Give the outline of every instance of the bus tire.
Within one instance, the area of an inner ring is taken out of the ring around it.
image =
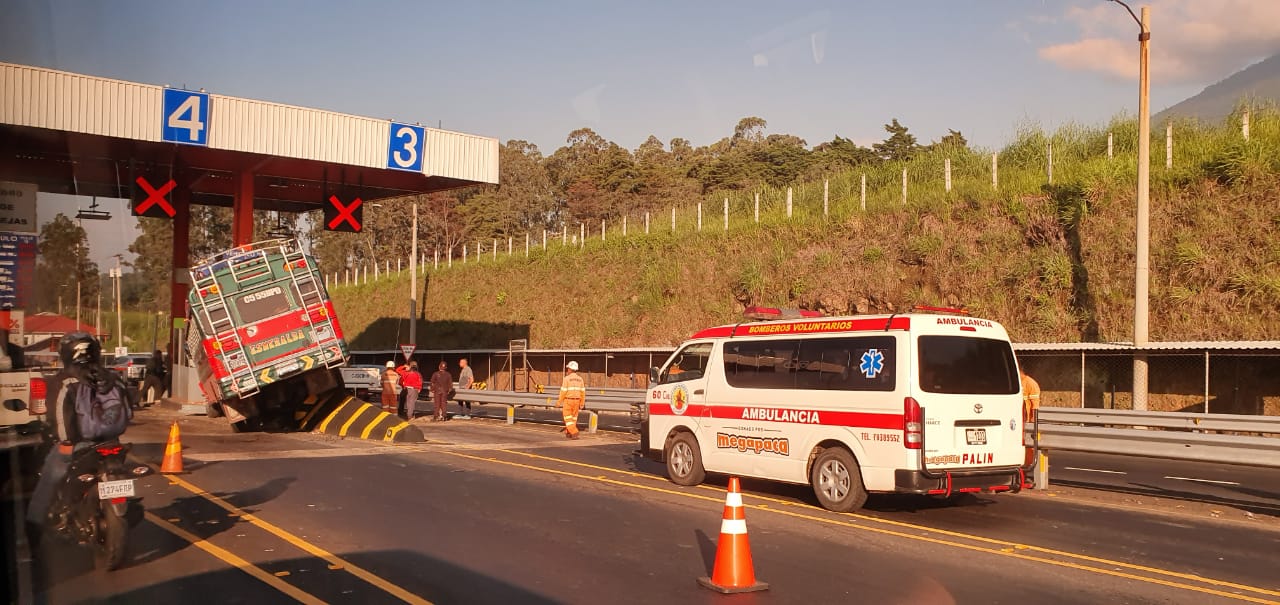
[[[699,447],[694,437],[686,432],[680,432],[673,437],[668,444],[665,453],[666,465],[669,478],[675,484],[685,486],[693,486],[701,484],[705,479],[706,474],[701,457]]]
[[[860,508],[866,503],[867,496],[858,465],[849,451],[841,447],[831,447],[820,451],[810,470],[810,480],[815,496],[822,507],[835,512],[851,512]]]

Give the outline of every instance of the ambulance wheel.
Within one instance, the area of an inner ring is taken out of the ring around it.
[[[685,486],[692,486],[701,484],[704,480],[706,475],[697,442],[689,433],[681,432],[672,438],[668,445],[665,457],[669,479],[675,484]]]
[[[821,506],[835,512],[851,512],[862,507],[867,499],[867,493],[863,484],[859,467],[851,454],[842,447],[833,447],[822,450],[818,455],[810,471],[811,485]]]

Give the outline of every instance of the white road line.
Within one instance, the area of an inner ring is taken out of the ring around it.
[[[1237,482],[1192,478],[1170,476],[1166,476],[1163,478],[1169,479],[1204,483],[1222,485],[1238,486],[1242,484]]]
[[[1089,472],[1103,473],[1110,474],[1118,474],[1122,475],[1127,474],[1126,472],[1109,470],[1100,469],[1096,469],[1073,467],[1063,467],[1064,470],[1071,470]]]

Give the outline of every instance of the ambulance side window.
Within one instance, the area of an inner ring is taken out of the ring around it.
[[[732,341],[725,344],[724,361],[726,380],[730,386],[741,388],[761,388],[784,389],[795,388],[795,374],[794,370],[800,347],[800,340]]]
[[[896,339],[892,336],[870,336],[816,339],[806,340],[801,344],[797,367],[796,388],[823,390],[879,391],[894,391],[896,384]]]
[[[700,343],[690,345],[679,351],[664,369],[659,377],[659,384],[665,384],[697,379],[704,376],[712,348],[712,343]]]

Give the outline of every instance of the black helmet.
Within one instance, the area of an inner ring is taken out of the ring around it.
[[[101,363],[101,347],[99,342],[90,334],[83,332],[72,332],[66,334],[62,337],[59,349],[59,355],[65,368],[75,365],[96,365]]]

